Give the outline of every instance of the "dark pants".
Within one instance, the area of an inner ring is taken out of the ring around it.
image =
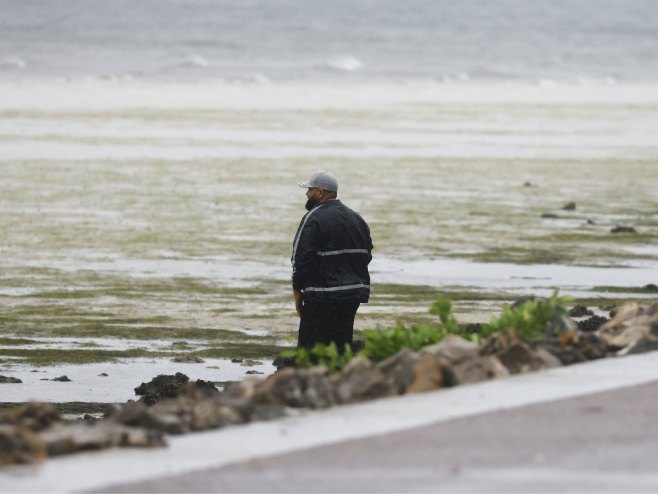
[[[344,351],[345,343],[352,344],[354,319],[360,304],[356,302],[333,302],[329,303],[304,301],[299,329],[298,347],[310,349],[317,343],[329,344],[331,341],[335,342],[340,353]]]

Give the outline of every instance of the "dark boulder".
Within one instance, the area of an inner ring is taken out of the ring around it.
[[[568,311],[568,315],[571,317],[576,317],[576,318],[595,315],[594,314],[594,312],[590,310],[585,306],[579,305],[577,305],[573,307]]]
[[[629,233],[634,234],[638,232],[633,227],[621,226],[616,226],[611,229],[610,232],[614,234],[625,233]]]
[[[594,315],[589,318],[584,320],[578,321],[577,325],[579,330],[585,332],[592,332],[597,330],[604,324],[609,320],[606,317]]]
[[[172,398],[178,395],[180,387],[189,381],[189,377],[179,372],[174,375],[159,375],[154,378],[148,383],[142,383],[134,389],[135,393],[142,397],[139,401],[148,405],[152,405],[164,398]]]
[[[279,355],[274,359],[272,363],[274,367],[276,367],[277,371],[289,367],[296,367],[295,358],[293,357],[284,357]]]
[[[526,341],[522,337],[519,333],[513,330],[508,330],[493,335],[484,345],[480,351],[483,356],[491,355],[496,357],[509,372],[511,374],[523,373],[555,367],[560,365],[559,360],[551,354],[545,350],[540,348],[534,348]]]
[[[22,383],[22,380],[19,379],[14,377],[0,375],[0,383]]]

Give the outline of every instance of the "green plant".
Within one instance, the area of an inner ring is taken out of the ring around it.
[[[499,331],[503,331],[509,329],[514,329],[529,339],[534,339],[541,338],[548,327],[550,322],[554,317],[564,315],[567,311],[566,305],[573,300],[571,296],[559,296],[557,288],[549,299],[536,299],[528,300],[515,308],[511,308],[507,303],[503,308],[503,313],[498,318],[494,318],[491,323],[482,326],[482,336],[486,338]]]
[[[328,345],[320,343],[315,344],[311,350],[304,348],[299,348],[286,350],[281,353],[281,357],[294,358],[296,366],[301,368],[305,367],[307,368],[316,365],[322,365],[328,368],[330,373],[340,372],[352,359],[354,355],[350,346],[346,343],[343,353],[340,353],[335,342],[328,343]]]
[[[398,321],[395,327],[383,329],[378,327],[376,330],[364,330],[365,340],[365,345],[363,354],[374,360],[379,361],[384,359],[391,355],[395,354],[403,348],[410,348],[411,350],[418,351],[423,347],[440,341],[445,334],[439,326],[423,324],[407,328],[402,322]]]
[[[566,305],[573,299],[568,296],[559,296],[557,289],[549,299],[535,299],[527,301],[517,307],[513,308],[506,304],[501,315],[488,324],[484,324],[476,331],[473,326],[461,326],[452,312],[452,306],[449,300],[441,298],[435,301],[429,311],[439,319],[438,324],[421,324],[408,327],[399,320],[393,328],[378,328],[374,330],[364,330],[365,343],[364,348],[360,353],[376,361],[381,361],[405,348],[418,352],[423,347],[440,342],[447,334],[454,334],[478,344],[482,338],[487,338],[499,331],[515,329],[528,339],[541,338],[554,317],[564,315],[567,311]],[[298,367],[310,367],[314,365],[325,365],[331,373],[341,371],[354,356],[348,344],[343,354],[339,353],[334,342],[328,345],[316,344],[310,351],[302,348],[284,351],[281,355],[288,358],[293,357]]]

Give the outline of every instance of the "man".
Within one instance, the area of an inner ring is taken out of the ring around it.
[[[339,351],[343,352],[346,343],[352,345],[354,319],[360,303],[368,303],[370,288],[368,265],[372,258],[371,252],[373,247],[369,227],[360,215],[337,200],[338,182],[333,175],[325,171],[319,171],[298,186],[307,189],[306,213],[302,219],[293,242],[292,257],[293,272],[292,281],[296,311],[300,318],[298,346],[310,349],[317,343],[335,342]]]

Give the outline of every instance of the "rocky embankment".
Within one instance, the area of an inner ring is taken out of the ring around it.
[[[230,385],[222,393],[211,383],[199,380],[193,383],[183,374],[160,376],[135,388],[140,400],[108,408],[102,419],[64,420],[52,405],[45,403],[30,403],[0,414],[0,465],[37,462],[51,456],[112,447],[165,447],[167,434],[180,434],[287,416],[295,408],[317,409],[391,396],[422,392],[488,380],[606,357],[615,357],[658,349],[658,304],[642,307],[635,303],[629,303],[616,310],[610,319],[592,315],[584,308],[573,308],[570,317],[556,317],[549,324],[542,339],[529,341],[513,330],[499,332],[479,346],[456,336],[448,336],[439,343],[416,352],[405,349],[377,364],[362,356],[354,358],[341,372],[331,375],[324,366],[307,369],[283,368],[267,378],[251,377]]]

